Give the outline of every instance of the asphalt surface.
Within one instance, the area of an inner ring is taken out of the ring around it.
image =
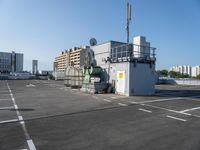
[[[200,87],[194,86],[183,86],[161,85],[156,86],[156,94],[152,96],[138,96],[128,97],[111,94],[90,94],[82,93],[77,90],[72,90],[64,86],[62,81],[23,80],[22,80],[2,80],[0,83],[0,150],[20,150],[24,149],[51,150],[200,150]]]

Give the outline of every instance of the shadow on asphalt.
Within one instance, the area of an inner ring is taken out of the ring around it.
[[[34,111],[36,109],[28,108],[21,108],[16,110],[20,111]],[[11,111],[17,111],[14,109],[7,109]]]
[[[192,96],[196,97],[194,96],[199,96],[200,98],[200,89],[176,89],[178,90],[172,89],[173,90],[167,89],[157,89],[156,91],[156,95],[167,96],[169,96],[178,97],[176,96],[181,97],[188,97]]]

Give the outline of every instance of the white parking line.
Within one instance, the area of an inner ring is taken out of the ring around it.
[[[19,121],[22,121],[23,119],[23,117],[22,116],[18,116]]]
[[[200,109],[200,107],[193,107],[195,108],[186,109],[178,112],[184,113],[190,111],[196,110]]]
[[[137,110],[140,110],[145,112],[152,113],[152,111],[140,108]]]
[[[32,140],[27,140],[28,145],[30,150],[36,150],[35,146]]]
[[[10,107],[0,107],[0,110],[13,109],[15,107],[12,106],[8,106]]]
[[[132,102],[135,104],[140,104],[151,103],[156,102],[169,101],[173,100],[184,99],[181,97],[176,97],[174,98],[160,99],[152,100],[139,102]]]
[[[123,106],[129,106],[126,104],[122,103],[118,103],[118,105]]]
[[[187,120],[175,117],[168,115],[166,117],[177,120],[181,121],[186,122]]]
[[[27,85],[25,86],[27,87],[35,87],[35,85],[30,83]]]
[[[27,141],[28,147],[29,145],[29,150],[36,150],[35,146],[33,142],[30,138],[30,136],[25,125],[25,121],[24,123],[23,118],[20,114],[19,109],[18,111],[18,106],[17,105],[14,97],[11,90],[9,85],[7,81],[7,86],[10,93],[11,98],[14,106],[15,107],[15,111],[17,115],[18,119],[19,120],[23,130],[25,136]]]
[[[111,102],[111,100],[106,99],[102,99],[107,102]]]
[[[117,97],[109,97],[112,99],[118,99],[123,98],[127,98],[127,96],[119,96]]]
[[[15,122],[19,120],[17,119],[12,119],[10,120],[0,121],[0,124],[6,123]]]
[[[134,104],[138,104],[138,102],[132,101],[127,101],[130,103]]]
[[[174,110],[161,107],[148,104],[140,104],[144,106],[148,106],[154,108],[165,110],[167,111],[176,113],[185,115],[190,116],[192,115],[188,113],[184,113],[179,111]]]

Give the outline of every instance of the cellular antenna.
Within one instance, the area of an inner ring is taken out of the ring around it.
[[[131,19],[131,7],[132,7],[130,3],[128,1],[127,3],[127,21],[126,25],[127,39],[127,43],[129,43],[129,26]]]

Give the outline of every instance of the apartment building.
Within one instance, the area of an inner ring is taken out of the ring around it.
[[[196,77],[197,76],[200,74],[200,66],[194,66],[196,67],[192,67],[192,77]]]
[[[68,50],[63,51],[59,54],[60,55],[56,57],[54,63],[54,71],[64,71],[68,66],[72,66],[78,68],[80,67],[80,57],[81,51],[87,48],[88,48],[88,46],[84,46],[82,47],[75,47],[71,49],[66,49]]]
[[[187,74],[192,77],[195,77],[200,74],[200,66],[197,66],[193,67],[188,65],[184,65],[182,66],[173,66],[170,70],[181,73],[182,74]]]
[[[64,71],[67,67],[69,64],[69,51],[65,50],[66,51],[62,51],[59,55],[59,56],[56,57],[54,63],[54,71]]]

